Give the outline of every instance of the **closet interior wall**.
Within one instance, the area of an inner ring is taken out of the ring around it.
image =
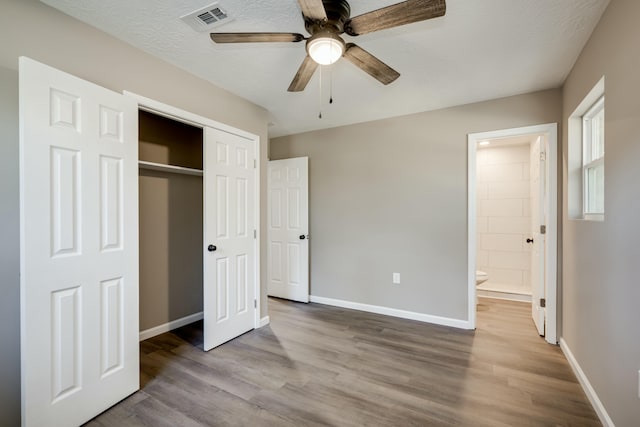
[[[140,295],[140,330],[143,331],[203,311],[203,176],[189,175],[173,171],[151,170],[141,167],[139,171],[139,216],[140,233],[139,237]],[[202,171],[203,166],[203,130],[177,121],[144,111],[139,111],[139,161],[176,166]]]

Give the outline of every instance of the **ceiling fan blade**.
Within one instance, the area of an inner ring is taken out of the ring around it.
[[[354,44],[350,43],[346,46],[344,57],[352,63],[385,85],[387,85],[396,80],[400,75],[399,73],[365,50]]]
[[[311,57],[307,55],[298,70],[288,89],[289,92],[299,92],[304,90],[308,83],[311,79],[318,65]]]
[[[302,13],[305,17],[314,20],[327,20],[327,16],[322,0],[298,0]]]
[[[345,32],[351,36],[355,36],[385,29],[430,19],[445,15],[446,11],[446,0],[409,0],[400,3],[363,14],[353,18],[345,23]]]
[[[300,42],[306,38],[301,34],[293,33],[211,33],[210,36],[213,41],[217,43],[248,43],[271,42]]]

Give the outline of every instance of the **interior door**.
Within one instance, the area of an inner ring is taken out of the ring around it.
[[[268,295],[302,302],[309,303],[309,242],[308,205],[308,157],[296,158],[270,161],[268,168],[268,269]]]
[[[546,182],[546,157],[545,142],[543,137],[538,137],[535,142],[531,144],[530,170],[531,200],[531,233],[533,241],[531,251],[531,275],[532,297],[532,317],[540,336],[545,336],[545,307],[541,303],[545,298],[545,259],[546,235],[542,232],[546,224],[546,199],[547,195]]]
[[[230,133],[205,127],[204,167],[204,349],[209,350],[234,338],[254,328],[256,304],[255,287],[256,278],[255,217],[255,154],[253,141]]]
[[[24,426],[78,426],[139,389],[138,280],[137,105],[133,100],[29,59],[20,57],[20,131],[21,273],[21,327],[22,417]]]

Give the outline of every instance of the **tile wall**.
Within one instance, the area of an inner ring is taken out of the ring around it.
[[[531,225],[530,208],[530,146],[526,144],[518,145],[490,147],[479,147],[477,154],[477,187],[478,207],[477,230],[478,234],[477,247],[477,267],[489,274],[489,280],[480,286],[480,290],[507,292],[527,295],[531,295],[530,274],[531,257],[530,246],[525,240],[530,236]]]

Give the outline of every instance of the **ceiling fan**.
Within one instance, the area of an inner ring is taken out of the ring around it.
[[[371,54],[353,43],[346,43],[340,35],[345,33],[352,37],[372,32],[443,16],[447,10],[445,0],[409,0],[363,14],[350,19],[350,6],[346,0],[297,0],[301,8],[306,30],[312,36],[308,37],[298,33],[210,33],[211,39],[217,43],[295,42],[306,40],[307,55],[298,70],[288,89],[291,92],[303,91],[319,65],[330,65],[343,57],[382,83],[386,85],[396,80],[400,74]]]

